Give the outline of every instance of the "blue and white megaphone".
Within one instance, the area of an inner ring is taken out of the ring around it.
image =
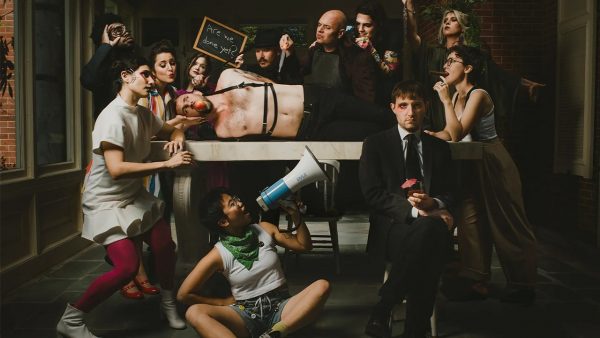
[[[297,191],[304,186],[322,180],[329,180],[329,178],[320,165],[318,161],[308,147],[305,147],[303,155],[299,162],[291,172],[261,192],[260,196],[257,198],[257,202],[265,212],[278,206],[278,200],[284,198],[292,193]]]

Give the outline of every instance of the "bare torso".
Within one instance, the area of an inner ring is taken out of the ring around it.
[[[264,101],[265,87],[246,87],[239,89],[235,89],[209,97],[214,106],[216,117],[214,121],[214,128],[218,138],[227,138],[261,134],[263,129]],[[295,137],[303,117],[304,97],[303,87],[299,85],[284,85],[274,84],[274,89],[277,95],[278,111],[277,121],[272,136],[280,138],[291,138]],[[250,83],[272,82],[271,80],[261,77],[256,74],[235,69],[227,69],[222,72],[217,83],[216,90],[238,85],[243,82]],[[272,92],[269,88],[268,97],[267,131],[271,128],[274,120],[274,104]]]

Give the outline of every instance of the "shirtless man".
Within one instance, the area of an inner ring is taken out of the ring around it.
[[[253,135],[262,135],[278,138],[305,140],[337,140],[342,141],[361,140],[370,134],[382,129],[382,125],[394,118],[393,112],[388,108],[383,108],[332,89],[311,85],[285,85],[275,84],[269,79],[237,69],[228,69],[223,71],[218,81],[215,94],[208,96],[192,93],[179,96],[175,104],[177,113],[188,117],[199,116],[206,122],[210,121],[213,125],[217,136],[221,138],[237,138]]]

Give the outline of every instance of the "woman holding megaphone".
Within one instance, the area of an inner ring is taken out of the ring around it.
[[[186,313],[186,318],[202,337],[282,337],[307,325],[315,320],[324,306],[329,294],[329,282],[321,279],[314,282],[294,296],[290,295],[285,277],[276,250],[276,245],[295,251],[305,251],[313,249],[309,230],[301,219],[297,203],[281,203],[281,207],[291,218],[297,228],[295,234],[280,231],[276,225],[266,222],[253,224],[250,214],[245,205],[237,196],[222,187],[209,192],[204,198],[200,208],[203,224],[212,231],[219,234],[219,240],[208,254],[202,258],[181,285],[177,297],[181,302],[191,305]],[[230,283],[232,295],[226,298],[217,298],[200,295],[200,290],[207,280],[215,273],[221,273]]]

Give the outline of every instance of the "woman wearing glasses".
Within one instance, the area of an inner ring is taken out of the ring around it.
[[[473,141],[483,142],[483,158],[475,167],[472,197],[468,202],[474,202],[464,226],[468,228],[470,241],[459,242],[464,273],[475,282],[473,291],[480,293],[482,299],[488,294],[486,284],[490,277],[490,263],[493,245],[495,247],[506,278],[508,288],[500,300],[513,303],[530,304],[535,300],[534,288],[536,277],[536,241],[533,228],[529,222],[525,212],[518,169],[497,135],[495,127],[495,106],[488,92],[478,87],[482,74],[483,56],[477,48],[458,45],[449,49],[450,53],[443,68],[447,75],[437,82],[434,87],[444,108],[446,125],[443,131],[426,133],[448,141],[460,141],[470,134]],[[456,92],[451,97],[449,87],[453,87]]]
[[[147,61],[141,57],[115,61],[111,68],[118,90],[118,95],[100,114],[95,124],[92,136],[93,146],[93,164],[83,192],[83,203],[84,223],[81,236],[104,246],[108,256],[114,264],[112,270],[95,279],[80,299],[68,305],[56,328],[60,337],[95,337],[87,328],[83,321],[84,314],[89,312],[133,278],[138,269],[139,260],[134,241],[143,240],[149,244],[154,254],[156,271],[161,285],[161,310],[168,320],[171,327],[180,329],[185,328],[185,323],[177,314],[172,290],[175,261],[175,253],[168,223],[162,218],[163,202],[147,192],[143,185],[142,177],[157,171],[172,169],[192,162],[191,152],[183,151],[184,133],[163,122],[145,108],[137,105],[139,98],[146,96],[154,83]],[[150,152],[150,141],[153,136],[170,141],[164,147],[173,155],[168,161],[144,163]]]
[[[407,39],[413,51],[415,78],[425,85],[434,85],[437,81],[440,72],[452,46],[459,45],[474,46],[475,41],[478,37],[472,32],[469,15],[458,10],[449,8],[443,13],[438,31],[438,39],[437,44],[431,45],[426,42],[417,34],[416,9],[412,0],[403,0],[405,4],[407,17]],[[513,115],[517,108],[517,93],[522,87],[528,92],[530,101],[535,102],[539,93],[539,89],[544,85],[513,74],[503,69],[492,60],[489,54],[485,54],[483,67],[486,71],[479,85],[487,90],[493,99],[496,107],[496,116],[498,132],[502,134],[514,119]],[[440,130],[445,126],[444,110],[439,102],[434,102],[430,108],[425,123],[433,130]]]

